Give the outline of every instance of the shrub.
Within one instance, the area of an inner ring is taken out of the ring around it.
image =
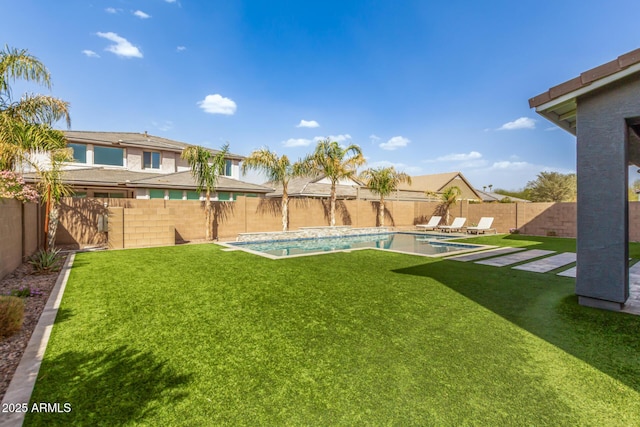
[[[61,257],[59,255],[59,250],[41,250],[32,256],[29,262],[35,268],[38,273],[47,273],[57,271],[59,271],[61,267],[60,264]]]
[[[516,228],[512,228],[508,231],[512,234],[520,234],[520,230]]]
[[[23,202],[36,202],[38,199],[38,194],[35,189],[26,184],[23,178],[14,172],[4,170],[0,172],[0,198],[14,198]]]
[[[0,296],[0,338],[7,337],[17,332],[21,328],[24,316],[24,303],[22,299],[14,296]]]
[[[10,294],[11,296],[20,297],[30,297],[42,295],[42,292],[37,288],[32,288],[28,286],[22,286],[17,289],[12,290]]]

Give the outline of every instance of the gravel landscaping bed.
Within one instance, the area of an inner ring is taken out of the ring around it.
[[[37,290],[37,295],[25,298],[25,314],[22,326],[19,332],[0,341],[0,400],[2,400],[27,345],[59,275],[59,271],[46,274],[37,274],[31,264],[25,262],[13,272],[0,281],[0,295],[9,295],[12,291],[22,287],[30,287],[32,291]],[[64,264],[66,255],[60,260],[60,265]]]

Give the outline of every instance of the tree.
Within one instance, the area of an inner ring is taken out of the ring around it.
[[[628,200],[631,201],[637,201],[639,200],[638,195],[638,191],[640,191],[640,180],[636,179],[629,187],[628,192]]]
[[[575,201],[577,192],[576,174],[563,174],[556,172],[543,172],[538,173],[536,180],[527,183],[526,188],[529,192],[530,200],[536,202],[552,202]]]
[[[300,164],[300,173],[316,176],[323,176],[329,179],[331,183],[330,198],[330,225],[335,227],[336,193],[336,186],[338,182],[343,179],[353,178],[356,174],[357,168],[366,162],[359,146],[353,144],[343,148],[335,141],[330,141],[330,139],[326,139],[318,142],[314,152],[303,160]]]
[[[367,169],[361,173],[360,178],[364,181],[366,186],[375,194],[380,195],[380,200],[378,210],[378,223],[380,227],[384,227],[385,211],[385,205],[384,198],[397,190],[399,184],[406,182],[411,185],[411,177],[405,173],[396,171],[394,167],[374,168]]]
[[[211,193],[215,192],[216,181],[218,176],[224,173],[226,163],[225,158],[228,152],[229,145],[225,144],[220,151],[214,154],[212,151],[201,146],[189,146],[182,151],[181,158],[187,161],[191,169],[191,173],[195,180],[199,192],[205,192],[205,236],[206,240],[212,240],[212,212]]]
[[[298,163],[292,164],[286,155],[278,156],[276,152],[272,152],[267,148],[255,150],[243,161],[242,169],[244,174],[249,169],[263,171],[267,176],[268,180],[274,184],[281,184],[283,188],[283,193],[281,202],[282,222],[283,231],[288,231],[288,205],[289,201],[288,192],[288,184],[291,178],[300,175],[300,168]]]
[[[45,204],[45,217],[44,232],[46,237],[45,242],[45,250],[54,247],[56,234],[59,221],[59,203],[61,198],[72,194],[73,192],[70,186],[64,183],[62,179],[62,165],[66,162],[72,161],[73,157],[70,149],[66,148],[62,149],[56,149],[48,151],[49,159],[46,164],[40,165],[36,164],[37,174],[37,186]]]
[[[38,84],[51,89],[51,76],[44,64],[26,50],[20,50],[6,46],[0,52],[0,170],[11,170],[17,165],[28,160],[28,154],[36,149],[46,150],[61,149],[67,145],[63,134],[52,129],[52,124],[62,119],[70,126],[69,104],[57,98],[45,95],[24,94],[18,102],[13,100],[10,82],[20,79]]]
[[[458,199],[462,193],[460,188],[456,186],[451,186],[444,191],[441,196],[442,203],[441,204],[441,209],[444,213],[445,218],[445,222],[448,226],[450,217],[450,210],[451,206],[455,205]]]

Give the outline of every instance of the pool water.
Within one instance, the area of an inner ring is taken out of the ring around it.
[[[230,246],[276,257],[296,256],[363,248],[375,248],[424,255],[437,255],[461,250],[479,248],[483,246],[477,245],[444,242],[455,237],[432,234],[396,233],[379,234],[339,237],[258,242],[236,242],[227,244]]]

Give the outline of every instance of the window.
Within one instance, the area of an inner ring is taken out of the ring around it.
[[[143,168],[146,169],[159,169],[160,167],[160,153],[158,152],[145,152],[147,151],[143,152]]]
[[[230,195],[230,193],[226,192],[219,192],[218,195],[218,200],[221,201],[229,201],[231,200]]]
[[[105,147],[99,146],[94,146],[94,164],[110,165],[117,166],[124,166],[124,148]]]
[[[124,198],[124,194],[123,193],[99,192],[94,192],[94,197],[97,198]]]
[[[150,199],[164,199],[165,193],[165,191],[160,189],[150,189],[149,191]]]
[[[226,160],[225,167],[225,176],[232,176],[232,161],[230,160]]]
[[[196,191],[187,191],[187,200],[200,200],[200,193]]]
[[[79,191],[75,192],[74,192],[71,197],[76,198],[85,198],[87,197],[87,193],[86,191],[82,192],[77,192]]]
[[[172,200],[182,200],[183,196],[183,191],[181,190],[169,190],[169,199]]]
[[[67,146],[72,149],[73,161],[75,162],[82,163],[86,163],[86,158],[87,146],[84,144],[69,143]]]

